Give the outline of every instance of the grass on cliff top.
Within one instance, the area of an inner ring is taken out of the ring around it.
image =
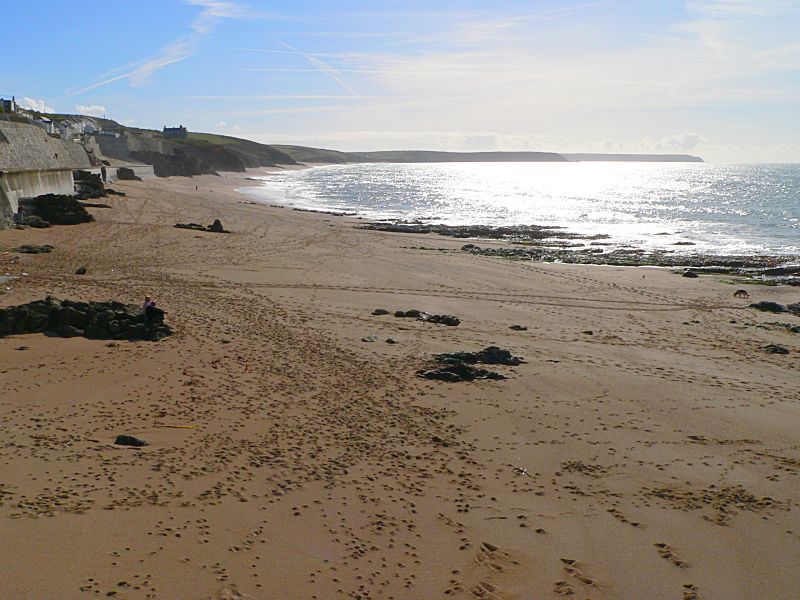
[[[189,132],[187,141],[191,141],[194,140],[207,142],[220,145],[229,145],[237,143],[237,139],[226,136],[208,133],[199,133]]]

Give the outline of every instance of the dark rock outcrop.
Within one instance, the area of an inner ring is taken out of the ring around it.
[[[172,333],[170,328],[163,323],[163,311],[158,311],[158,315],[146,315],[139,307],[118,302],[80,302],[66,300],[62,301],[52,297],[46,299],[0,309],[0,337],[16,334],[41,333],[45,332],[66,337],[83,336],[92,339],[128,339],[157,340]]]
[[[418,376],[425,379],[436,380],[455,383],[456,382],[473,381],[477,379],[482,379],[501,380],[507,378],[503,375],[496,372],[478,368],[472,366],[464,363],[453,363],[435,369],[418,371]]]
[[[119,167],[117,170],[117,176],[119,180],[128,181],[142,181],[141,177],[138,177],[132,169],[127,167]]]
[[[88,272],[87,271],[86,267],[80,266],[75,272],[76,275],[84,275]]]
[[[14,249],[15,252],[29,254],[36,254],[49,253],[55,248],[49,244],[41,245],[34,245],[26,244],[18,247]]]
[[[451,382],[472,381],[476,379],[490,379],[497,380],[506,379],[504,375],[496,372],[474,367],[475,363],[494,364],[516,366],[525,362],[519,357],[513,356],[510,351],[494,346],[490,346],[479,352],[459,352],[438,354],[434,357],[441,366],[433,369],[417,371],[417,375],[422,378]]]
[[[117,445],[121,445],[135,447],[142,447],[148,445],[148,442],[130,435],[118,435],[116,438],[114,443]]]
[[[766,353],[775,354],[780,354],[784,355],[790,353],[788,349],[782,346],[775,344],[770,344],[763,347],[763,349]]]
[[[763,311],[767,312],[778,313],[782,313],[787,312],[787,307],[778,303],[769,301],[763,301],[751,304],[750,303],[750,308],[752,308]]]
[[[699,277],[697,273],[691,270],[686,270],[682,275],[683,277],[688,278],[697,278]]]
[[[33,228],[50,228],[50,223],[40,217],[40,216],[32,214],[25,217],[20,220],[19,224]]]
[[[481,363],[485,364],[517,366],[525,362],[521,357],[513,356],[510,351],[494,346],[490,346],[478,352],[461,352],[445,353],[436,355],[436,359],[441,362],[462,362],[470,364]]]
[[[173,226],[176,228],[187,229],[199,231],[219,233],[230,233],[230,231],[224,229],[219,219],[215,219],[211,225],[205,226],[195,223],[177,223]]]
[[[376,308],[371,314],[374,316],[379,316],[388,315],[389,311],[385,309]]]
[[[76,198],[72,196],[51,194],[44,194],[31,199],[24,199],[20,201],[19,210],[26,218],[32,215],[36,216],[51,224],[60,225],[72,225],[94,221],[94,218]]]
[[[458,326],[461,322],[459,318],[453,315],[442,315],[430,314],[413,308],[412,310],[404,311],[399,310],[394,312],[394,316],[398,318],[414,318],[421,321],[450,326]]]
[[[76,197],[80,199],[88,199],[102,197],[106,196],[105,187],[102,178],[100,174],[94,174],[88,171],[82,170],[77,170],[72,172],[75,186]]]

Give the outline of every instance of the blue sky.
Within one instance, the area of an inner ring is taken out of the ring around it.
[[[0,97],[14,94],[32,107],[106,115],[123,123],[143,127],[184,124],[192,130],[224,133],[271,143],[293,143],[350,150],[397,149],[594,151],[599,152],[689,152],[720,162],[800,161],[800,0],[607,0],[576,2],[549,0],[408,0],[268,2],[261,0],[214,1],[210,0],[65,1],[46,0],[33,6],[15,2],[3,7],[3,60],[0,64]]]

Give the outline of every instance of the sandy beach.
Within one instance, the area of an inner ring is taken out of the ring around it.
[[[666,269],[541,264],[462,254],[463,240],[361,230],[356,219],[258,205],[236,190],[260,172],[115,183],[128,196],[103,199],[113,208],[92,210],[96,223],[0,232],[0,252],[25,244],[53,244],[55,251],[41,255],[0,254],[0,272],[17,276],[0,297],[2,307],[44,298],[140,302],[148,293],[157,299],[175,333],[159,342],[123,342],[29,335],[0,338],[0,540],[0,597],[14,599],[128,598],[133,599],[556,599],[793,600],[800,597],[800,376],[800,337],[772,323],[800,324],[797,316],[762,313],[746,307],[753,301],[798,302],[797,288],[749,286],[750,300],[737,299],[723,275],[688,279]],[[527,361],[517,367],[492,367],[508,379],[449,384],[416,377],[437,352],[476,351],[494,344]],[[460,317],[457,328],[392,316],[394,311],[413,309]],[[174,229],[175,222],[211,223],[217,217],[232,234]],[[134,435],[150,443],[139,450],[113,445],[117,434]],[[790,354],[767,354],[764,345],[784,345]]]

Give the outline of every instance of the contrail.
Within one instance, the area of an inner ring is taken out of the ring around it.
[[[279,40],[274,40],[280,45],[298,55],[302,56],[318,69],[317,70],[325,74],[336,82],[351,95],[358,95],[342,78],[338,70],[329,64],[321,60],[315,56],[304,52],[290,45]]]

